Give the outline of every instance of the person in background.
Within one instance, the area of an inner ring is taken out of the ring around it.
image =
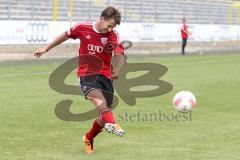
[[[181,31],[182,45],[182,55],[185,55],[185,46],[186,48],[188,38],[191,33],[189,31],[189,27],[186,22],[186,20],[184,17],[182,20]]]

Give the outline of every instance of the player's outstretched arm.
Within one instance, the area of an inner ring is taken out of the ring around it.
[[[54,39],[48,46],[44,48],[40,48],[38,49],[34,52],[34,56],[36,56],[36,58],[40,58],[42,55],[43,54],[47,52],[51,49],[60,44],[69,39],[69,38],[65,33],[65,32],[61,34]]]
[[[119,54],[118,54],[114,56],[115,62],[115,67],[113,68],[112,75],[113,80],[114,79],[118,79],[119,74],[121,70],[125,63],[126,59],[125,55]]]

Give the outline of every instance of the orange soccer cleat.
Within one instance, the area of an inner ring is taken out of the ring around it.
[[[92,154],[93,152],[93,141],[89,141],[86,137],[86,135],[83,136],[83,141],[85,144],[85,152],[88,154]]]

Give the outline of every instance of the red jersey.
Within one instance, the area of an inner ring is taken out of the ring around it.
[[[86,22],[75,25],[74,27],[70,28],[70,30],[65,32],[65,33],[69,38],[76,39],[80,39],[79,57],[79,61],[78,76],[81,77],[87,75],[99,74],[104,75],[107,79],[112,79],[111,75],[112,71],[111,61],[113,53],[114,54],[124,54],[124,48],[119,44],[118,35],[116,31],[112,31],[106,34],[99,33],[94,27],[94,23],[89,23]]]
[[[184,38],[188,38],[188,29],[189,27],[185,24],[183,24],[181,30],[181,37]]]

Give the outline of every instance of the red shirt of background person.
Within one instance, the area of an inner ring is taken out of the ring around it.
[[[111,32],[107,32],[106,34],[100,34],[95,27],[95,23],[84,22],[79,24],[78,24],[73,27],[68,31],[64,32],[69,38],[76,39],[80,39],[81,43],[80,42],[79,57],[79,61],[78,76],[81,77],[87,75],[100,74],[104,75],[107,79],[112,79],[111,72],[112,74],[112,70],[111,63],[112,55],[120,54],[124,54],[124,50],[123,48],[119,43],[118,33],[116,31],[112,30]],[[93,55],[92,57],[88,55]]]
[[[181,37],[184,38],[188,38],[188,33],[189,35],[188,29],[189,27],[186,23],[184,19],[183,22],[181,30]]]

